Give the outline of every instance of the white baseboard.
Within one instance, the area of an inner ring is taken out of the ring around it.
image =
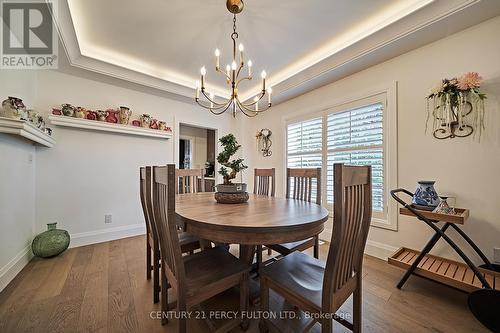
[[[31,249],[31,245],[28,245],[22,250],[11,260],[4,266],[0,270],[0,291],[2,291],[14,278],[22,269],[26,266],[33,256]]]
[[[382,243],[370,240],[368,240],[365,249],[365,254],[384,260],[385,260],[395,252],[399,249],[398,248]],[[325,229],[319,236],[320,239],[325,241],[330,242],[332,236],[331,231]]]
[[[367,240],[367,243],[365,249],[365,254],[385,260],[398,250],[398,248],[382,243],[371,240]]]
[[[78,247],[93,244],[125,238],[145,234],[145,226],[142,222],[142,224],[137,224],[117,227],[98,230],[86,232],[71,234],[71,239],[70,248]]]

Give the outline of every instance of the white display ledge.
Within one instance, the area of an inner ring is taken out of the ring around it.
[[[0,117],[0,132],[9,134],[18,135],[23,137],[34,142],[47,147],[53,147],[56,142],[53,138],[33,125],[28,122],[21,120]]]
[[[53,125],[77,128],[100,131],[111,132],[132,135],[142,136],[165,139],[170,139],[173,133],[169,132],[145,128],[128,125],[124,125],[93,120],[83,119],[57,115],[49,115],[49,119]]]

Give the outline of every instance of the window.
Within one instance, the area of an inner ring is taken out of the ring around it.
[[[373,210],[379,212],[384,212],[384,160],[383,137],[383,112],[384,106],[381,102],[349,110],[331,113],[327,117],[327,204],[333,204],[333,163],[342,163],[352,165],[372,165],[372,188]]]
[[[321,167],[323,171],[322,184],[323,205],[332,211],[334,182],[333,175],[333,163],[342,163],[350,165],[372,165],[372,198],[373,216],[372,225],[390,229],[397,230],[397,207],[392,201],[388,202],[388,196],[389,190],[396,187],[397,177],[396,142],[396,121],[395,108],[388,111],[388,100],[392,101],[395,106],[395,84],[394,89],[390,88],[361,99],[354,99],[349,102],[330,107],[318,113],[316,117],[288,122],[287,131],[287,166],[293,168]]]
[[[287,129],[287,168],[313,168],[322,167],[322,119],[321,117],[297,123],[290,124]],[[312,187],[311,196],[316,198],[316,180],[313,180]],[[293,188],[294,184],[292,181],[290,190],[293,194]]]

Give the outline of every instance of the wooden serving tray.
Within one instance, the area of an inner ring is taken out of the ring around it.
[[[414,272],[415,274],[467,292],[471,292],[482,288],[482,284],[467,264],[429,254],[427,254],[418,265]],[[420,252],[409,248],[402,247],[398,250],[388,259],[388,263],[401,268],[408,269],[416,259]],[[484,276],[493,289],[500,290],[500,273],[481,268],[477,268]]]
[[[455,212],[458,214],[449,214],[435,213],[431,211],[416,209],[422,215],[427,218],[431,220],[451,223],[460,224],[464,224],[467,219],[468,219],[469,215],[469,210],[461,208],[455,208]],[[409,209],[402,207],[400,210],[400,214],[410,216],[415,216]]]

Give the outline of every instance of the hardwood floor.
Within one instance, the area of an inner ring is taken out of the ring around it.
[[[175,332],[176,321],[171,319],[166,326],[161,326],[159,319],[153,319],[159,310],[159,304],[152,304],[151,281],[147,281],[145,275],[145,242],[144,235],[105,243],[71,249],[58,257],[46,260],[34,258],[11,283],[0,294],[0,332],[152,332]],[[364,261],[363,290],[363,332],[487,332],[480,323],[476,321],[467,308],[467,295],[463,293],[418,277],[411,277],[402,291],[394,287],[404,271],[375,258],[366,256]],[[204,304],[204,311],[238,310],[238,291],[224,293]],[[300,320],[278,321],[279,325],[289,332],[296,332],[307,324],[307,319]],[[208,332],[206,321],[192,319],[188,323],[188,332]],[[271,309],[293,309],[283,303],[276,295],[271,295]],[[352,302],[348,301],[341,309],[341,313],[349,317]],[[258,332],[258,320],[252,319],[249,332]],[[320,258],[325,259],[327,244],[320,247]],[[348,331],[336,323],[336,332]],[[216,326],[224,325],[224,320],[217,320]],[[320,332],[317,324],[312,331]],[[282,312],[282,314],[291,316],[292,312]],[[240,332],[239,326],[232,332]],[[210,312],[214,316],[222,313]]]

